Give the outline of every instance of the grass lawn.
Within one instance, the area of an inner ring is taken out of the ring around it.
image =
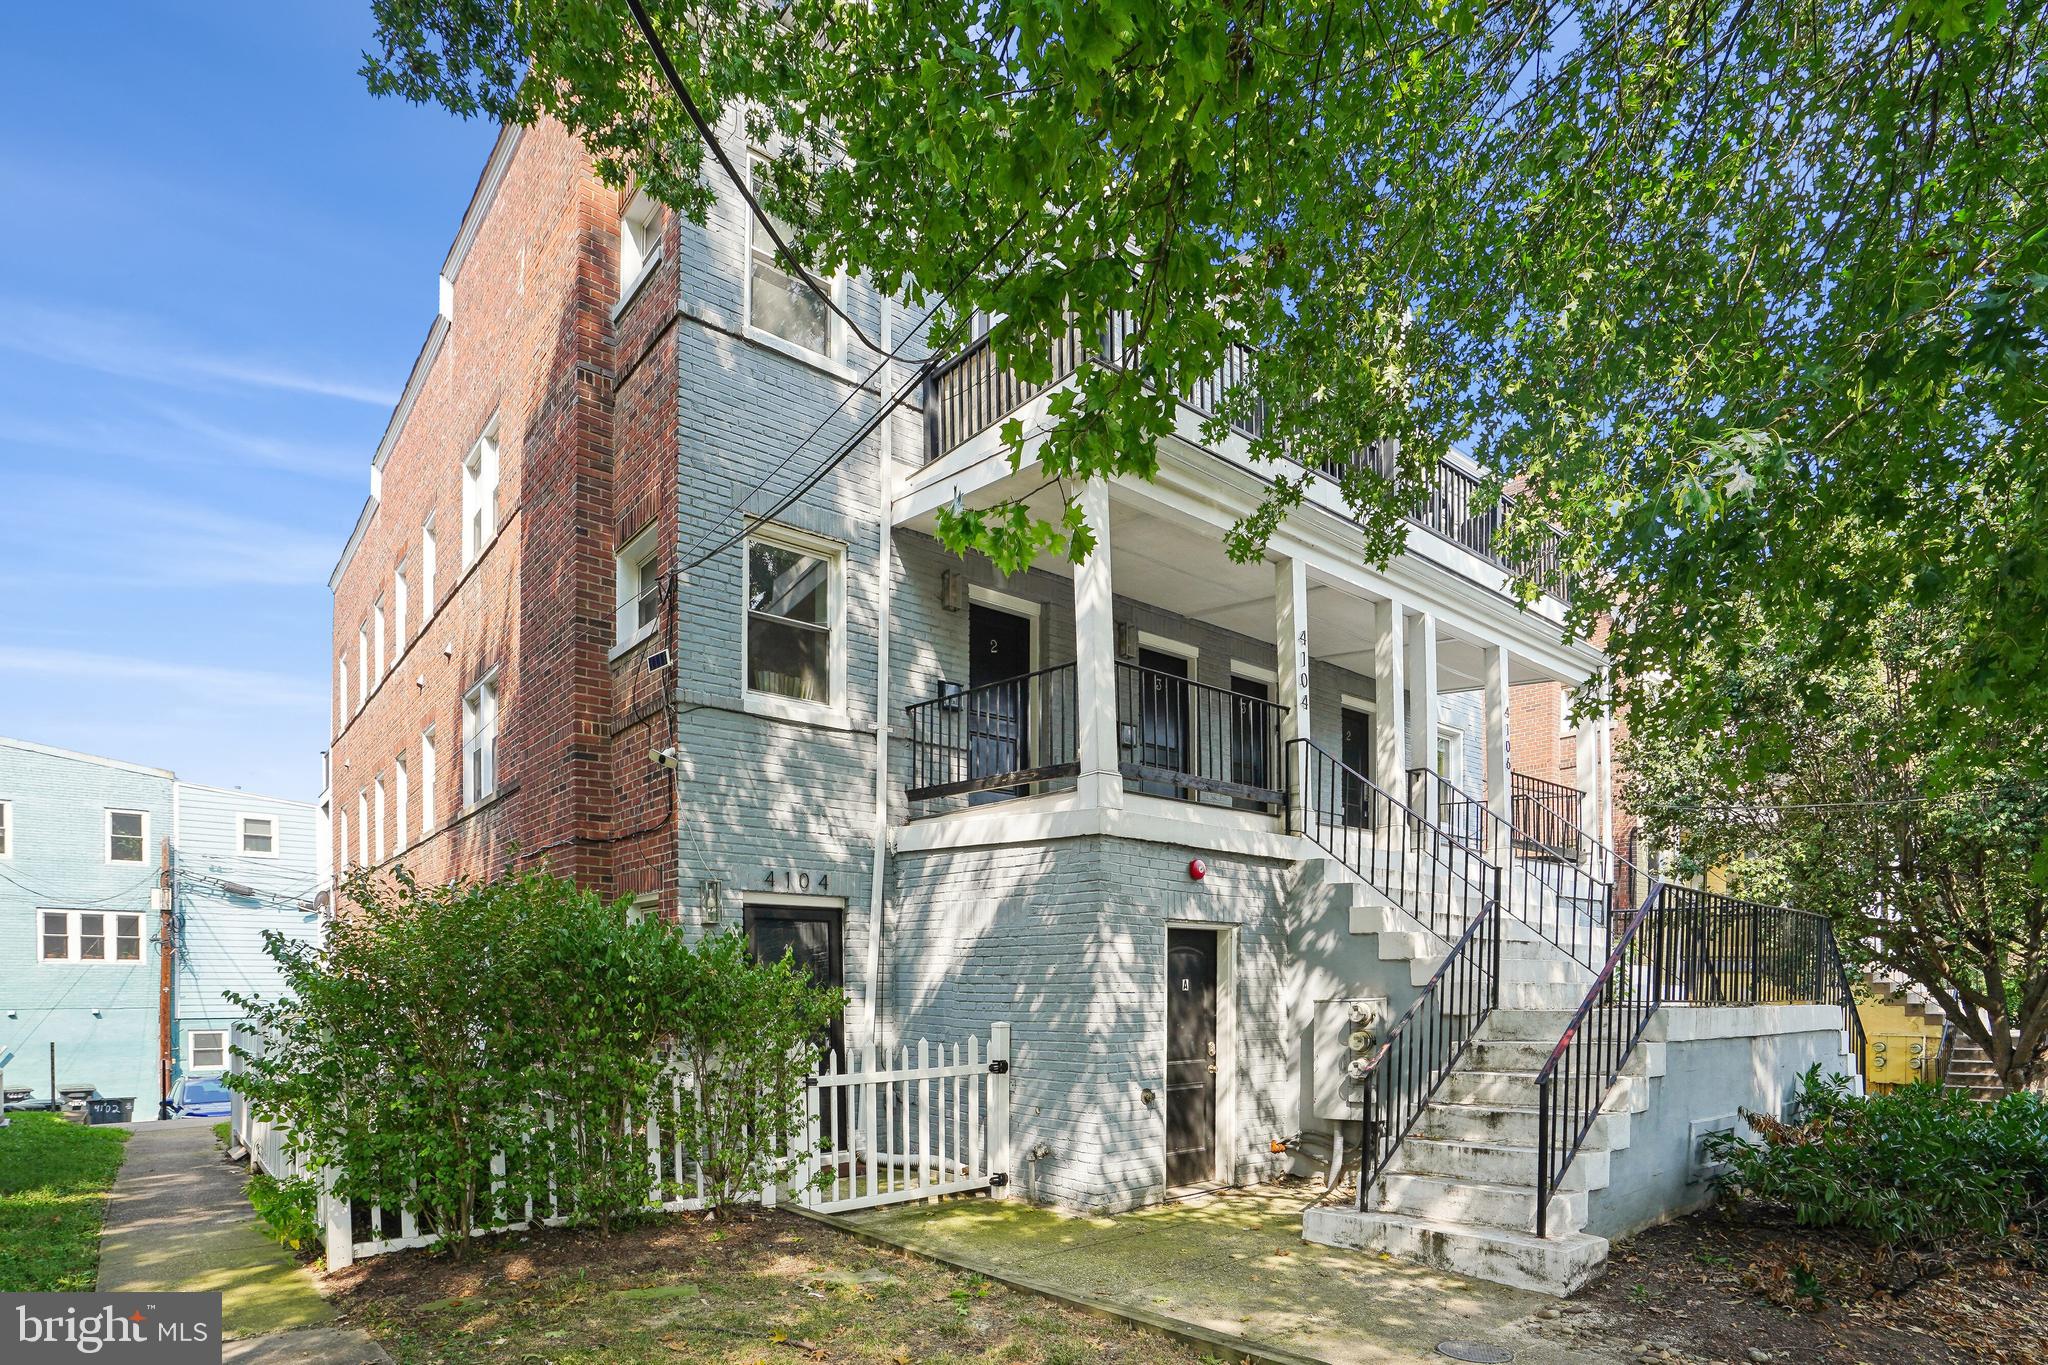
[[[493,1238],[463,1257],[418,1251],[373,1258],[327,1278],[324,1287],[349,1323],[363,1327],[405,1362],[802,1361],[884,1362],[1002,1361],[1030,1365],[1197,1363],[1205,1357],[1169,1339],[896,1252],[784,1213],[740,1213],[710,1224],[684,1214],[603,1236],[579,1230]]]
[[[105,1199],[123,1159],[123,1145],[130,1135],[124,1129],[71,1124],[54,1114],[16,1113],[0,1134],[0,1292],[90,1292],[95,1283]]]

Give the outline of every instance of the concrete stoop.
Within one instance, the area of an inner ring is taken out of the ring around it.
[[[1594,1280],[1604,1265],[1610,1246],[1606,1238],[1580,1232],[1537,1238],[1533,1233],[1478,1225],[1450,1225],[1432,1219],[1382,1212],[1362,1212],[1347,1208],[1317,1207],[1303,1214],[1303,1239],[1319,1245],[1383,1253],[1457,1274],[1560,1297],[1570,1294]]]

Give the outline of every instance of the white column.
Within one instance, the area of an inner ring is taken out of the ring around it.
[[[1579,797],[1574,821],[1582,835],[1597,838],[1599,829],[1598,800],[1598,771],[1599,767],[1600,723],[1597,714],[1588,714],[1577,723],[1575,743],[1575,785]],[[1589,847],[1580,849],[1582,863],[1595,871],[1593,851]]]
[[[1375,704],[1374,729],[1375,753],[1372,780],[1390,794],[1400,796],[1405,790],[1404,761],[1406,714],[1406,611],[1399,599],[1390,599],[1375,604],[1376,626],[1374,661]]]
[[[1074,571],[1074,597],[1076,682],[1076,728],[1079,770],[1077,790],[1083,804],[1119,808],[1123,803],[1123,785],[1120,773],[1108,485],[1099,478],[1084,484],[1080,497],[1081,511],[1097,540],[1091,553]]]
[[[1436,619],[1432,613],[1423,610],[1410,625],[1407,642],[1409,682],[1411,693],[1407,730],[1408,742],[1405,769],[1433,767],[1435,742],[1439,720],[1437,685],[1437,656]],[[1400,799],[1406,800],[1405,775],[1402,787],[1388,789]]]
[[[1307,772],[1307,748],[1293,742],[1310,738],[1311,699],[1306,567],[1299,557],[1279,560],[1275,563],[1275,631],[1277,692],[1275,700],[1281,709],[1280,728],[1283,779],[1290,793],[1289,828],[1296,831],[1306,830]]]
[[[1603,709],[1600,722],[1600,747],[1598,787],[1600,807],[1600,838],[1610,851],[1615,851],[1614,829],[1613,754],[1613,727],[1612,698],[1603,685]],[[1608,875],[1613,876],[1616,870],[1610,867]]]
[[[1512,851],[1503,845],[1503,831],[1508,830],[1511,817],[1508,734],[1509,700],[1507,650],[1502,644],[1482,645],[1482,666],[1484,697],[1484,800],[1489,811],[1495,818],[1487,822],[1487,847],[1489,856],[1498,864],[1503,864]]]

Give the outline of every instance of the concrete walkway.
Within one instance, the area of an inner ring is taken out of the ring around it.
[[[1010,1200],[966,1200],[937,1205],[903,1205],[846,1216],[844,1223],[878,1238],[1032,1289],[1159,1325],[1188,1324],[1277,1355],[1340,1363],[1444,1362],[1439,1343],[1468,1342],[1509,1349],[1518,1365],[1582,1365],[1625,1358],[1537,1337],[1536,1326],[1553,1327],[1562,1309],[1557,1300],[1365,1253],[1316,1246],[1300,1240],[1301,1212],[1314,1193],[1301,1186],[1275,1186],[1222,1194],[1113,1217],[1070,1217]]]
[[[390,1361],[382,1348],[360,1331],[333,1327],[334,1314],[294,1255],[263,1234],[244,1192],[245,1168],[225,1161],[208,1119],[134,1124],[123,1164],[109,1198],[101,1239],[98,1288],[103,1291],[215,1291],[222,1294],[226,1361],[312,1361],[342,1365]]]

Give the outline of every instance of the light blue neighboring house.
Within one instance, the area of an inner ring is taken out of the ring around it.
[[[317,935],[314,809],[310,804],[181,783],[169,770],[0,737],[0,1067],[8,1090],[48,1095],[53,1044],[57,1085],[92,1085],[104,1096],[134,1098],[136,1120],[150,1120],[178,1075],[225,1069],[225,1029],[238,1017],[221,993],[230,988],[275,993],[279,982],[260,946],[263,927],[301,936]],[[164,990],[162,949],[167,926],[173,948],[170,991]],[[162,1023],[166,1005],[171,1012],[171,1055],[164,1055]]]

